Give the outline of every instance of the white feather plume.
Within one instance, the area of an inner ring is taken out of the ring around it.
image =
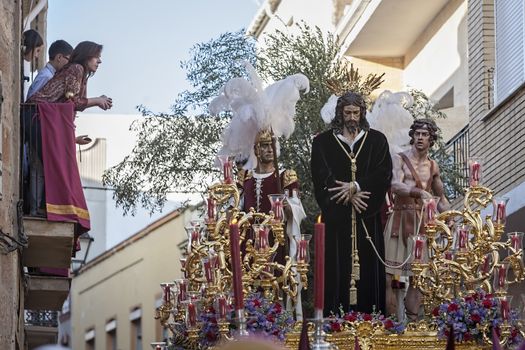
[[[382,132],[387,138],[389,145],[391,154],[398,153],[410,147],[409,143],[410,139],[408,135],[409,129],[413,122],[413,118],[406,108],[410,107],[413,102],[412,96],[405,92],[398,92],[394,93],[388,90],[384,90],[376,100],[371,111],[367,115],[367,119],[371,127]]]
[[[230,124],[226,127],[221,136],[222,147],[217,154],[233,156],[242,159],[250,159],[245,167],[254,167],[256,163],[253,147],[257,133],[262,130],[271,128],[277,137],[283,136],[287,138],[293,133],[295,125],[293,118],[295,114],[296,103],[300,98],[299,90],[309,91],[309,79],[302,74],[294,74],[276,82],[263,89],[262,81],[252,65],[248,62],[244,62],[250,80],[242,78],[234,78],[228,81],[220,91],[219,95],[209,103],[209,110],[212,115],[216,115],[224,111],[231,111],[232,117]]]

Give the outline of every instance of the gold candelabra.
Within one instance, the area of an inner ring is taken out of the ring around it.
[[[238,227],[241,255],[242,287],[245,298],[252,292],[261,292],[267,300],[282,301],[287,296],[294,306],[299,295],[299,285],[306,289],[307,283],[308,260],[304,259],[309,239],[301,245],[304,257],[296,261],[295,256],[291,257],[284,254],[284,249],[287,244],[283,224],[283,206],[284,195],[278,196],[276,204],[268,214],[257,212],[252,208],[246,212],[239,210],[240,195],[236,185],[230,180],[209,186],[207,200],[207,212],[205,221],[193,221],[186,228],[188,236],[187,252],[185,258],[181,259],[183,278],[172,283],[160,284],[164,291],[164,303],[156,309],[156,317],[164,327],[168,327],[174,333],[179,332],[178,325],[186,324],[188,336],[193,343],[198,340],[199,319],[194,319],[190,326],[188,304],[195,300],[199,309],[207,310],[216,309],[220,341],[231,340],[230,324],[226,316],[229,312],[228,307],[231,303],[231,295],[233,280],[230,240],[230,226],[234,221]],[[277,261],[276,256],[283,257]],[[269,198],[273,204],[275,199]]]

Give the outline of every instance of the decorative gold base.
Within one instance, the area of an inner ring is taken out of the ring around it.
[[[358,338],[362,349],[385,350],[442,350],[446,348],[446,341],[437,339],[437,332],[407,332],[400,335],[395,334],[377,333],[370,339],[362,339]],[[347,331],[337,332],[327,335],[326,341],[337,346],[339,350],[355,350],[355,333],[350,330]],[[298,348],[300,337],[300,332],[291,332],[287,334],[285,341],[285,347],[292,350]],[[491,349],[491,346],[487,345],[483,346],[470,342],[468,343],[456,343],[454,348],[464,350],[476,350]],[[311,342],[313,338],[313,331],[308,334]],[[366,348],[363,347],[364,343],[368,343]]]

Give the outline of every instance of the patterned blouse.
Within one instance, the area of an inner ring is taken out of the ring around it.
[[[51,103],[61,103],[69,101],[73,102],[77,111],[83,111],[87,105],[87,99],[86,82],[83,65],[77,64],[71,64],[58,71],[49,82],[27,100],[27,103],[40,103],[44,102]],[[65,96],[70,96],[69,98]]]

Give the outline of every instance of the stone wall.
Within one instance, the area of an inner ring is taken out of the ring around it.
[[[19,118],[20,86],[20,53],[21,3],[17,0],[0,0],[0,111],[1,179],[0,188],[1,192],[0,207],[0,229],[5,233],[11,236],[17,237],[17,205],[19,193]],[[0,322],[0,349],[15,350],[24,348],[23,311],[23,285],[21,276],[20,257],[20,251],[16,251],[6,254],[0,252]]]

